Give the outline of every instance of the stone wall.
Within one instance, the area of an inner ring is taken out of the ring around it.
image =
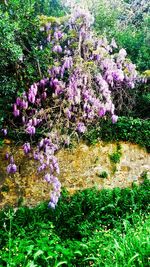
[[[134,181],[138,184],[142,181],[142,176],[146,171],[148,176],[150,176],[150,155],[142,148],[137,145],[121,142],[119,144],[121,148],[121,154],[119,162],[115,164],[110,159],[110,155],[117,151],[117,143],[108,143],[100,142],[93,146],[89,146],[82,142],[78,144],[77,143],[73,149],[62,149],[57,154],[60,166],[60,181],[62,182],[62,186],[67,188],[70,193],[73,193],[78,190],[95,186],[99,189],[105,188],[122,187],[130,187]],[[51,187],[43,180],[42,176],[38,175],[35,170],[36,169],[35,162],[30,158],[27,159],[23,154],[22,148],[17,148],[16,152],[17,162],[20,167],[20,172],[11,177],[8,177],[5,171],[7,162],[4,159],[6,149],[12,150],[11,146],[5,146],[0,154],[0,186],[1,190],[0,197],[0,208],[8,204],[14,205],[18,205],[18,201],[23,201],[24,204],[31,205],[35,205],[41,201],[48,200]]]

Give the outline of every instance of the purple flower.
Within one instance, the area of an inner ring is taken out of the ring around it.
[[[35,127],[30,125],[26,128],[26,132],[31,135],[34,135],[36,130],[35,131]]]
[[[44,100],[47,98],[47,93],[45,92],[43,92],[42,97]]]
[[[46,84],[46,80],[45,79],[41,79],[40,82],[40,86],[42,86],[44,88]]]
[[[10,163],[13,164],[14,163],[14,159],[12,155],[10,158]]]
[[[33,156],[35,160],[39,160],[39,158],[40,158],[38,153],[36,152],[34,152]]]
[[[24,153],[27,154],[29,153],[31,149],[30,144],[31,143],[25,143],[23,146]]]
[[[86,127],[84,123],[83,122],[79,122],[77,125],[77,128],[76,128],[79,133],[84,133],[86,131]]]
[[[23,116],[22,118],[22,122],[24,125],[25,121],[25,116]]]
[[[41,99],[39,98],[36,99],[36,104],[39,105],[41,104]]]
[[[104,108],[100,108],[99,112],[98,110],[98,115],[101,117],[105,116],[106,110]]]
[[[51,23],[47,23],[45,27],[47,32],[48,31],[49,31],[51,27]]]
[[[39,144],[39,148],[41,149],[43,147],[44,143],[44,139],[42,139]]]
[[[14,174],[17,170],[17,166],[13,163],[12,163],[8,165],[7,168],[7,173],[10,174]]]
[[[7,129],[5,128],[1,130],[5,137],[7,134]]]
[[[5,159],[8,160],[10,155],[9,155],[8,151],[5,155]]]
[[[20,111],[17,109],[13,111],[13,115],[16,117],[20,115]]]
[[[31,102],[33,105],[35,102],[35,96],[31,90],[28,95],[28,99],[30,103]]]
[[[121,81],[121,83],[124,79],[124,74],[122,70],[120,69],[118,69],[112,72],[112,77],[113,75],[114,80],[119,81]]]
[[[62,47],[59,45],[55,45],[53,48],[53,52],[60,53],[62,53]]]
[[[57,41],[63,37],[63,33],[59,32],[61,31],[57,31],[54,33],[54,37]]]
[[[13,115],[16,117],[20,115],[20,111],[17,109],[17,105],[15,103],[13,106]]]
[[[68,119],[70,119],[72,115],[71,116],[71,112],[68,107],[67,109],[66,107],[65,111],[64,111]]]
[[[57,75],[60,74],[61,67],[59,66],[54,66],[51,71],[53,75]]]
[[[111,120],[112,118],[112,123],[116,123],[118,119],[118,116],[114,115],[112,115]]]
[[[49,208],[55,209],[56,204],[54,204],[54,203],[50,201],[48,205]]]
[[[50,42],[51,40],[51,35],[49,33],[47,37],[47,42]]]
[[[70,56],[71,57],[66,57],[64,61],[63,67],[67,69],[70,69],[72,67],[73,63],[72,57]]]
[[[18,98],[17,96],[16,103],[19,107],[20,106],[22,102],[19,96]]]
[[[38,168],[39,173],[40,172],[44,170],[45,170],[46,166],[47,167],[45,163],[42,163]]]
[[[127,54],[126,50],[122,48],[122,50],[121,48],[118,54],[118,59],[119,61],[122,60],[120,61],[124,60]]]
[[[24,100],[23,100],[21,104],[22,108],[26,110],[28,107],[28,102]]]
[[[36,117],[32,119],[32,125],[35,126],[36,126],[38,122]]]
[[[49,184],[51,181],[51,176],[48,172],[44,177],[44,178]]]

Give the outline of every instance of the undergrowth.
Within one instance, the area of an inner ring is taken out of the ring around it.
[[[123,189],[116,188],[111,190],[106,189],[99,192],[96,188],[79,191],[71,197],[65,190],[55,210],[48,209],[46,202],[36,207],[21,207],[17,209],[6,208],[0,212],[0,266],[24,266],[28,267],[35,266],[50,266],[54,267],[59,266],[117,266],[130,266],[148,267],[149,243],[149,230],[150,220],[148,216],[149,207],[150,191],[149,187],[150,183],[146,178],[142,185],[138,186],[134,185],[132,189],[127,188]]]

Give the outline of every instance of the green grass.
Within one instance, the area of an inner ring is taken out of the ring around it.
[[[134,185],[132,189],[121,189],[105,190],[99,191],[95,188],[80,191],[71,197],[64,191],[56,209],[52,210],[48,209],[47,202],[33,208],[25,207],[21,207],[17,210],[8,208],[0,212],[0,266],[13,266],[17,267],[22,266],[28,267],[37,266],[48,266],[52,267],[61,266],[85,266],[98,266],[119,267],[123,266],[134,267],[149,267],[148,258],[150,254],[150,219],[149,215],[150,183],[146,178],[142,185],[138,187]]]

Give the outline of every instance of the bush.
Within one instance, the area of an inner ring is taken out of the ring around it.
[[[121,189],[105,190],[99,191],[95,189],[87,189],[70,196],[64,191],[62,196],[55,210],[49,210],[46,203],[33,208],[25,207],[21,207],[17,210],[9,209],[0,212],[0,266],[13,266],[17,267],[23,265],[27,267],[36,266],[82,266],[86,267],[91,265],[96,266],[115,266],[113,265],[124,266],[127,262],[129,266],[148,266],[148,249],[147,245],[148,241],[148,207],[150,196],[149,186],[150,182],[145,179],[144,183],[139,187],[135,186],[131,189]]]
[[[64,15],[64,10],[59,1],[41,1],[42,0],[34,1],[11,0],[9,1],[2,1],[0,8],[0,41],[1,45],[0,58],[0,81],[1,85],[0,92],[0,97],[3,101],[0,101],[0,123],[1,125],[1,120],[8,119],[10,114],[12,102],[14,102],[14,98],[29,87],[33,83],[38,79],[42,78],[42,75],[46,75],[49,64],[51,64],[52,60],[50,50],[44,49],[39,49],[44,45],[43,40],[43,34],[39,31],[40,23],[38,15],[45,14],[43,15],[59,16]],[[48,52],[50,56],[47,56]]]
[[[108,120],[106,121],[104,120],[100,122],[98,127],[96,129],[95,126],[91,127],[88,132],[84,135],[84,139],[88,141],[88,142],[92,144],[96,143],[99,139],[106,141],[128,141],[133,143],[138,144],[144,147],[149,151],[150,151],[150,140],[149,136],[150,130],[150,120],[135,119],[131,118],[123,117],[119,117],[118,122],[112,125],[112,122]]]
[[[145,0],[143,1],[130,1],[128,4],[124,3],[128,1],[112,1],[102,0],[101,3],[96,3],[92,6],[92,10],[94,10],[95,18],[95,30],[100,34],[108,36],[111,38],[115,38],[120,47],[124,47],[126,49],[130,59],[135,63],[140,71],[142,71],[150,68],[149,54],[150,54],[149,40],[150,38],[149,33],[150,19],[149,12],[150,6],[149,2]]]

